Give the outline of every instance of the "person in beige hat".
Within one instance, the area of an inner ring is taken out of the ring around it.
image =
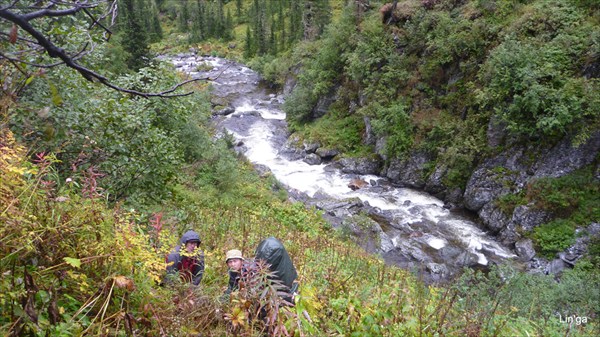
[[[233,291],[237,290],[239,287],[240,273],[241,275],[244,259],[241,250],[234,249],[227,251],[225,261],[229,268],[229,282],[227,290],[225,291],[225,295],[229,295]]]

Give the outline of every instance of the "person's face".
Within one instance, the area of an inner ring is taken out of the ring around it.
[[[229,259],[227,262],[228,267],[232,270],[234,271],[238,271],[241,270],[242,264],[242,259],[236,258],[232,258],[234,259]]]
[[[188,253],[193,253],[195,249],[199,246],[199,243],[195,241],[189,241],[185,243],[185,248]]]

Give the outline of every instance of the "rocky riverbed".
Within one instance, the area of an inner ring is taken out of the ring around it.
[[[289,136],[285,115],[281,108],[284,96],[270,90],[257,73],[245,66],[228,60],[189,53],[169,58],[176,68],[192,77],[214,78],[212,88],[213,119],[216,128],[222,133],[229,133],[235,138],[236,150],[248,158],[262,175],[272,174],[288,191],[290,199],[322,210],[324,218],[333,226],[346,232],[368,251],[381,256],[388,263],[416,271],[427,281],[432,282],[448,280],[464,267],[483,268],[514,259],[516,255],[487,233],[477,220],[464,213],[449,210],[447,204],[426,192],[399,186],[388,177],[380,175],[380,163],[367,159],[340,158],[336,150],[321,148],[319,144],[305,144]]]

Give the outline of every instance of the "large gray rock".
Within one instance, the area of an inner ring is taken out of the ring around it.
[[[529,261],[534,257],[536,253],[533,244],[532,240],[528,239],[521,239],[515,243],[515,250],[521,261],[525,262]]]
[[[370,119],[368,116],[364,116],[363,119],[365,125],[365,129],[363,143],[369,145],[375,145],[377,141],[375,134],[373,132]]]
[[[235,108],[229,106],[219,110],[215,111],[214,113],[215,115],[219,115],[223,116],[228,115],[235,112]]]
[[[509,222],[500,232],[498,235],[498,238],[502,244],[509,247],[514,245],[517,241],[521,239],[522,237],[518,232],[516,227],[514,223],[513,222]]]
[[[572,143],[570,139],[565,139],[541,156],[541,160],[534,165],[534,178],[545,177],[559,177],[572,172],[586,165],[593,163],[600,151],[600,132],[595,132],[587,142],[577,147],[573,147]]]
[[[268,176],[272,174],[272,173],[269,167],[265,165],[261,164],[253,164],[253,166],[256,171],[259,175],[259,176],[263,178]]]
[[[457,256],[455,265],[459,266],[466,267],[473,267],[478,265],[478,258],[475,254],[465,251],[463,252]]]
[[[282,89],[284,97],[285,96],[287,96],[292,93],[297,84],[297,79],[299,72],[300,74],[301,67],[299,66],[294,66],[286,75],[285,81]]]
[[[393,160],[387,170],[386,175],[393,182],[414,188],[421,189],[427,184],[424,178],[425,174],[424,172],[426,164],[432,160],[431,156],[426,153],[421,151],[413,152],[409,158],[401,160],[397,159]]]
[[[304,151],[309,154],[314,153],[320,146],[321,145],[317,142],[312,143],[304,142],[303,145]]]
[[[315,119],[319,118],[325,115],[329,110],[330,105],[338,99],[337,91],[339,86],[335,86],[325,95],[320,97],[312,111],[312,118]]]
[[[466,208],[474,211],[478,211],[486,204],[502,195],[512,193],[518,193],[525,185],[529,178],[530,166],[529,153],[527,149],[523,147],[515,147],[505,151],[497,156],[486,160],[475,169],[467,183],[464,196],[464,203]]]
[[[547,212],[543,210],[533,208],[531,205],[522,205],[516,207],[513,213],[511,221],[527,232],[540,225],[547,222],[551,219],[551,215]]]
[[[439,256],[445,261],[450,261],[455,260],[457,256],[461,254],[462,250],[459,248],[452,246],[443,246],[438,252]]]
[[[314,152],[324,160],[328,160],[332,159],[339,154],[339,151],[335,149],[329,149],[320,147]]]
[[[447,172],[447,167],[444,165],[438,165],[435,169],[433,173],[431,174],[427,180],[424,190],[429,193],[443,198],[446,193],[446,187],[443,182],[443,179]],[[439,195],[443,193],[444,195]]]
[[[322,163],[321,157],[314,153],[311,153],[307,155],[306,156],[303,160],[305,162],[309,164],[310,165],[318,165]]]
[[[485,226],[489,229],[495,234],[501,231],[509,223],[509,219],[507,215],[499,208],[495,206],[493,202],[489,202],[482,207],[478,213],[480,218]]]
[[[548,274],[559,275],[565,268],[569,267],[567,266],[569,265],[559,258],[554,260],[549,263],[546,267],[545,273]]]
[[[371,174],[374,175],[379,173],[381,169],[381,160],[378,158],[341,158],[338,162],[342,167],[342,172],[345,173],[365,175]]]
[[[278,153],[289,160],[298,160],[304,158],[305,153],[301,147],[299,137],[295,136],[292,136],[288,138],[279,151]]]

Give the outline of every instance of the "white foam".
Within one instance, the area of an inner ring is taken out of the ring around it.
[[[437,250],[438,250],[446,246],[447,245],[447,241],[443,239],[432,237],[427,240],[427,244],[433,248]]]

